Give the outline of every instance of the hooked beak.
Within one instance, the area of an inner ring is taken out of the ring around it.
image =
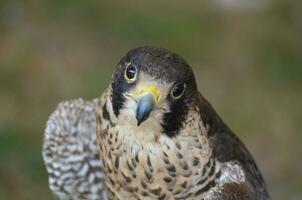
[[[145,87],[141,90],[140,94],[137,99],[137,108],[136,113],[137,125],[139,126],[145,121],[148,119],[155,106],[158,99],[158,89],[154,86],[148,86],[150,87]]]

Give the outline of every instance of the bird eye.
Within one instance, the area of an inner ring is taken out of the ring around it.
[[[135,81],[137,74],[137,69],[134,65],[130,64],[129,64],[126,69],[125,72],[125,77],[127,80],[132,82]]]
[[[181,98],[181,97],[184,93],[186,86],[184,83],[180,83],[176,84],[173,88],[171,92],[171,96],[175,99],[177,99]]]

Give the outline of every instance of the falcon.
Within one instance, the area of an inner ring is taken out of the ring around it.
[[[44,158],[49,174],[50,188],[57,194],[64,194],[58,198],[75,199],[188,199],[221,200],[270,200],[264,180],[252,156],[242,142],[222,120],[210,104],[198,91],[195,77],[191,68],[183,58],[176,54],[165,49],[151,46],[145,46],[131,50],[121,59],[108,87],[99,98],[90,102],[65,102],[65,106],[60,105],[51,117],[46,129],[43,152]],[[88,186],[83,189],[81,185]],[[88,166],[85,171],[83,166]],[[86,146],[81,144],[85,141]]]

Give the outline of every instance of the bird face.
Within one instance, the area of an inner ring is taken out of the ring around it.
[[[179,56],[164,49],[149,47],[141,47],[131,51],[120,61],[119,66],[114,74],[112,84],[112,97],[111,95],[113,109],[116,117],[119,117],[121,122],[127,123],[137,127],[141,127],[145,130],[148,127],[152,127],[165,134],[171,137],[180,130],[184,121],[189,111],[190,104],[193,103],[197,93],[196,81],[192,70],[188,64]]]

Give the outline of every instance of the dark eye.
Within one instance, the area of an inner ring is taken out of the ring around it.
[[[171,92],[171,96],[175,99],[179,99],[184,93],[186,86],[184,83],[177,83],[173,88]]]
[[[137,74],[137,69],[134,65],[130,64],[129,65],[126,69],[125,74],[125,78],[129,81],[135,81]]]

